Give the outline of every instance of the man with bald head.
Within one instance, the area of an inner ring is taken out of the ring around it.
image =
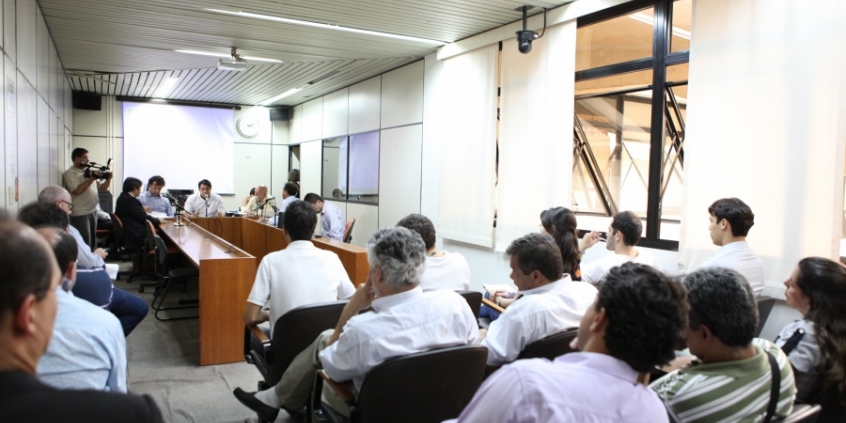
[[[266,220],[275,216],[276,205],[275,198],[271,196],[268,196],[268,189],[266,185],[258,185],[255,191],[255,195],[251,198],[246,207],[248,217],[258,218],[262,220]]]
[[[163,422],[162,416],[152,398],[83,390],[58,390],[41,383],[34,376],[40,358],[49,345],[57,312],[57,294],[62,276],[49,244],[34,230],[18,222],[0,221],[0,266],[3,270],[3,276],[0,280],[0,421],[7,422],[23,421],[32,422],[101,422],[114,421],[118,415],[121,420],[131,422]]]
[[[73,236],[77,243],[79,250],[79,265],[88,268],[101,268],[105,266],[104,260],[108,254],[101,248],[97,248],[93,252],[80,233],[74,226],[70,226],[67,230]],[[38,202],[42,204],[54,204],[63,210],[70,216],[74,207],[70,193],[64,188],[57,186],[48,186],[39,193]]]

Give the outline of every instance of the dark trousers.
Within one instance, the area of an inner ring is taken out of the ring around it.
[[[76,228],[80,233],[81,236],[92,251],[96,248],[96,240],[97,218],[96,212],[90,214],[81,216],[70,216],[70,224]]]
[[[109,310],[118,318],[122,326],[125,336],[128,336],[134,329],[148,314],[148,304],[142,299],[118,288],[114,288],[112,294],[112,299]]]

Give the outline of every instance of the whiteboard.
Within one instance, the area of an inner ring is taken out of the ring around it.
[[[234,194],[234,141],[235,109],[210,108],[149,103],[137,103],[125,101],[123,107],[124,147],[123,151],[124,177],[136,177],[146,184],[150,176],[160,175],[165,179],[167,189],[197,189],[199,180],[208,179],[212,184],[212,191],[219,194]]]

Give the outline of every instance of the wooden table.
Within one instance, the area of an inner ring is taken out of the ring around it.
[[[244,361],[243,346],[244,326],[242,318],[243,311],[256,274],[257,260],[254,256],[210,232],[199,225],[191,224],[178,227],[170,223],[162,223],[161,232],[174,243],[179,250],[199,269],[199,299],[200,365],[209,365]]]
[[[287,246],[287,239],[282,230],[251,219],[236,217],[206,218],[193,217],[191,221],[223,239],[242,249],[256,258],[256,268],[260,263],[261,259],[269,253],[283,249]],[[313,244],[319,248],[331,251],[337,254],[353,283],[357,286],[366,282],[369,270],[369,266],[366,249],[327,238],[312,238]]]

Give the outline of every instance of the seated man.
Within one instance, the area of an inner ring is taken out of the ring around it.
[[[322,216],[322,235],[328,238],[343,242],[345,227],[345,222],[343,214],[338,207],[331,203],[325,202],[323,198],[314,193],[308,193],[303,200],[310,203],[316,212]]]
[[[44,352],[56,339],[52,334],[57,313],[57,295],[61,295],[60,283],[62,278],[55,256],[46,241],[33,230],[19,223],[6,221],[0,223],[0,266],[3,270],[3,279],[0,285],[0,422],[52,422],[69,420],[94,422],[111,421],[118,415],[123,422],[163,422],[161,414],[152,398],[87,390],[59,390],[43,383],[34,377],[37,366],[41,371],[40,358]],[[64,360],[80,360],[89,358],[78,356],[65,356]]]
[[[86,244],[83,238],[75,227],[71,226],[66,230],[76,239],[79,249],[78,265],[89,268],[101,268],[106,265],[104,260],[108,254],[101,248],[97,248],[93,252],[88,244]],[[38,199],[38,203],[43,204],[52,204],[57,206],[66,212],[70,216],[73,208],[73,204],[70,193],[62,187],[56,186],[48,186],[39,193]]]
[[[478,339],[477,323],[466,301],[457,293],[446,290],[423,292],[419,286],[419,275],[425,259],[424,244],[418,235],[403,227],[378,230],[368,242],[368,257],[371,265],[369,281],[358,289],[344,309],[335,330],[326,330],[306,349],[295,358],[274,388],[251,394],[236,387],[234,394],[239,401],[259,414],[263,420],[272,421],[276,419],[279,409],[283,408],[293,415],[298,415],[307,402],[316,373],[321,367],[335,381],[353,381],[354,390],[360,389],[368,372],[387,359],[443,347],[471,344]],[[349,411],[344,402],[330,389],[323,389],[331,407],[344,414]],[[371,307],[374,311],[358,314],[363,310]]]
[[[612,268],[631,261],[652,266],[654,262],[654,258],[639,251],[635,246],[641,238],[643,227],[640,219],[632,211],[623,211],[614,216],[607,232],[606,249],[615,252],[588,263],[581,263],[581,269],[582,281],[596,285],[608,272]],[[580,250],[584,251],[597,243],[600,239],[599,232],[593,231],[585,235],[580,244]]]
[[[272,218],[275,214],[276,205],[275,198],[271,196],[268,198],[268,189],[266,185],[260,185],[256,187],[255,196],[250,199],[245,209],[248,217],[257,218],[264,220]]]
[[[512,242],[505,252],[510,256],[511,278],[521,293],[521,297],[507,308],[498,319],[491,323],[482,344],[488,348],[488,365],[497,366],[513,361],[527,345],[551,335],[576,327],[596,296],[597,289],[588,283],[571,281],[569,274],[564,274],[563,261],[557,246],[551,237],[538,233],[532,233]]]
[[[437,251],[436,246],[436,233],[433,223],[425,216],[418,214],[411,214],[398,222],[397,226],[404,227],[418,233],[424,241],[427,255],[423,274],[421,278],[420,286],[425,291],[440,289],[461,290],[468,290],[470,285],[470,269],[464,257],[458,253],[449,253],[445,250]]]
[[[316,248],[310,240],[317,223],[316,214],[308,203],[296,200],[288,209],[283,222],[283,230],[288,243],[285,249],[268,254],[261,260],[253,287],[249,296],[243,318],[247,326],[270,320],[271,335],[277,319],[292,309],[309,304],[350,298],[355,293],[355,288],[336,253]],[[269,307],[269,313],[262,310]]]
[[[41,381],[57,388],[90,389],[120,392],[126,392],[126,347],[124,334],[118,321],[114,315],[70,294],[76,275],[76,247],[74,238],[58,228],[39,228],[38,232],[52,247],[57,262],[64,278],[62,287],[56,291],[58,307],[52,340],[38,364],[37,375]]]
[[[746,241],[746,237],[750,228],[754,225],[754,215],[748,205],[736,198],[728,198],[715,201],[708,209],[710,222],[709,226],[710,236],[714,244],[721,247],[713,256],[698,266],[697,270],[709,267],[722,267],[732,269],[743,275],[752,288],[756,297],[761,295],[764,285],[764,268],[762,260],[755,254]]]
[[[115,287],[105,269],[101,267],[92,268],[79,265],[77,269],[77,275],[76,282],[73,286],[73,293],[80,298],[109,311],[120,320],[125,336],[129,335],[136,326],[148,315],[148,305],[143,299]],[[32,227],[51,227],[71,232],[74,228],[68,224],[69,218],[65,210],[55,205],[47,203],[32,203],[22,207],[18,214],[18,219]],[[78,253],[89,250],[78,248]]]
[[[185,201],[184,206],[186,212],[197,217],[208,217],[225,216],[226,211],[224,203],[221,197],[217,194],[211,192],[212,186],[211,181],[204,179],[198,183],[198,193],[191,194]]]
[[[123,224],[124,242],[124,246],[128,251],[133,252],[142,248],[145,244],[147,237],[147,221],[152,222],[156,226],[160,225],[160,220],[147,214],[138,199],[141,193],[142,182],[138,179],[133,177],[127,177],[124,182],[121,193],[116,202],[115,213],[121,220]]]
[[[543,359],[521,360],[502,367],[487,379],[458,418],[459,422],[603,422],[658,423],[668,421],[666,409],[658,397],[640,382],[654,366],[666,363],[674,357],[674,349],[686,322],[685,290],[680,284],[650,267],[633,263],[627,263],[609,270],[593,303],[582,318],[577,339],[572,342],[580,351],[561,356],[552,361]]]
[[[722,268],[706,268],[684,276],[684,284],[688,287],[689,322],[685,332],[687,347],[700,360],[668,374],[652,383],[650,387],[663,397],[682,422],[716,422],[720,421],[743,422],[764,421],[765,415],[774,420],[783,418],[790,414],[795,394],[794,376],[786,355],[770,341],[753,338],[758,324],[757,306],[752,290],[743,276],[733,270]],[[773,376],[777,376],[778,395],[772,399]],[[773,416],[767,408],[772,407]]]
[[[163,213],[169,217],[173,217],[174,214],[170,200],[162,196],[161,192],[165,185],[165,180],[160,175],[155,175],[148,179],[147,191],[146,191],[138,196],[138,200],[147,212],[158,212]]]
[[[279,206],[279,212],[285,212],[288,206],[293,202],[297,200],[298,188],[294,183],[290,182],[286,182],[283,189],[282,196],[283,200]]]

